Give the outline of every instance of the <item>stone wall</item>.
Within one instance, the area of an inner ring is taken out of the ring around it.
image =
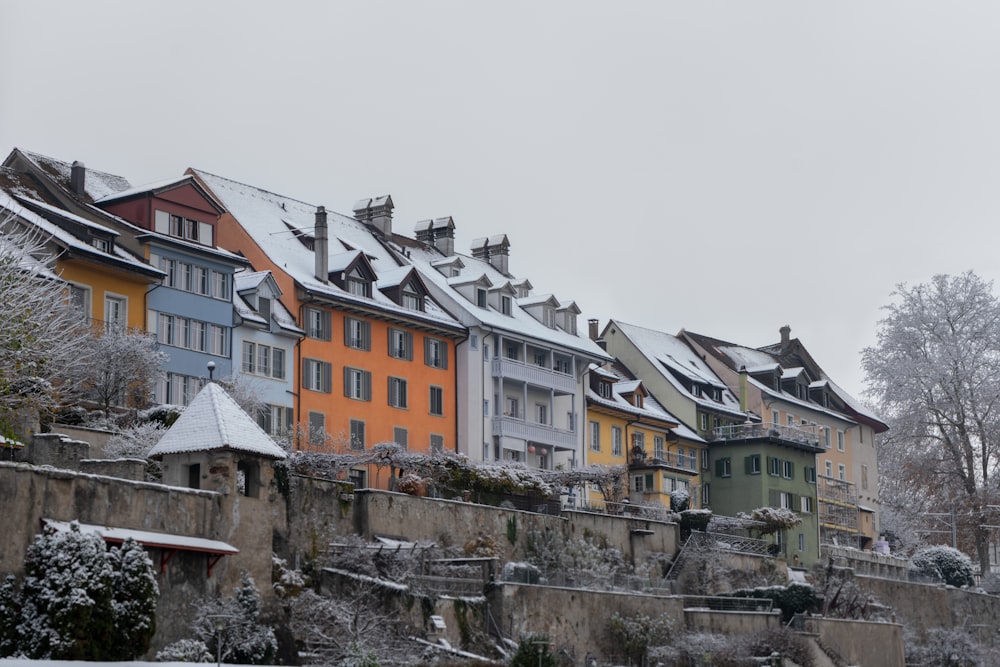
[[[74,426],[63,424],[52,424],[50,430],[52,433],[63,434],[74,440],[87,442],[90,445],[89,456],[93,458],[105,458],[105,448],[109,440],[113,433],[107,430],[90,428],[81,426]]]
[[[857,574],[887,578],[906,579],[909,563],[907,558],[839,546],[823,545],[821,554],[825,563],[829,558],[833,558],[836,565],[852,568]]]
[[[652,554],[663,553],[672,559],[678,543],[678,528],[677,524],[595,513],[569,512],[556,516],[457,501],[414,497],[404,494],[372,490],[361,490],[354,494],[355,528],[358,534],[369,538],[375,535],[413,541],[430,541],[442,546],[492,545],[501,562],[525,560],[526,548],[532,532],[559,531],[564,539],[592,539],[599,543],[619,550],[638,566]]]
[[[41,466],[45,465],[65,469],[78,470],[80,460],[89,457],[90,446],[88,442],[75,440],[65,435],[53,433],[34,434],[29,444],[19,450],[15,450],[15,461]]]
[[[903,624],[910,630],[922,635],[930,628],[938,627],[949,628],[965,628],[975,633],[985,645],[995,646],[1000,644],[995,628],[1000,627],[1000,597],[978,592],[950,587],[940,584],[925,584],[875,577],[857,576],[858,583],[882,602],[894,610],[896,621]]]
[[[274,537],[275,552],[287,561],[290,567],[300,569],[321,557],[328,549],[330,543],[354,534],[355,518],[353,484],[291,474],[288,480],[287,517],[284,530],[276,530]]]
[[[821,643],[834,651],[850,665],[863,665],[867,667],[900,667],[905,664],[903,637],[903,626],[895,623],[879,623],[862,621],[821,618],[813,618],[806,620],[806,631],[817,634]]]
[[[124,459],[84,459],[80,461],[80,471],[89,474],[108,476],[129,480],[138,481],[144,481],[147,464],[145,459],[122,458]]]
[[[527,634],[546,634],[552,642],[551,653],[564,651],[579,664],[587,664],[582,660],[588,655],[603,661],[618,659],[617,664],[624,664],[624,657],[609,635],[610,619],[614,613],[627,617],[641,614],[652,617],[667,616],[675,628],[683,627],[685,620],[682,598],[632,595],[622,593],[587,591],[543,586],[504,584],[496,589],[489,597],[491,614],[502,628],[504,635],[516,639]]]

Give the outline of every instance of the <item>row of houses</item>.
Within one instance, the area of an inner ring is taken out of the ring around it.
[[[784,326],[775,345],[753,348],[683,331],[672,335],[610,319],[602,329],[594,319],[578,329],[579,306],[566,295],[541,294],[528,279],[510,272],[510,240],[503,234],[477,238],[468,253],[455,249],[455,220],[441,216],[398,229],[389,195],[359,200],[349,216],[197,169],[171,179],[136,187],[121,177],[14,148],[0,167],[0,202],[23,224],[47,234],[57,255],[55,262],[72,298],[96,325],[140,328],[155,336],[168,359],[155,401],[186,405],[213,374],[216,379],[250,382],[265,404],[257,419],[271,435],[292,433],[295,447],[325,451],[362,450],[384,441],[416,451],[454,451],[476,462],[517,462],[544,469],[597,465],[627,465],[629,503],[667,505],[678,490],[687,491],[691,506],[727,515],[763,506],[786,507],[804,518],[778,545],[791,560],[815,562],[821,542],[870,548],[878,535],[876,438],[887,426],[833,382]],[[604,500],[594,488],[574,491],[573,504],[602,504]],[[351,474],[357,485],[375,483],[361,466]]]

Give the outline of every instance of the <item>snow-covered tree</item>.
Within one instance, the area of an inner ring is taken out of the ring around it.
[[[72,305],[67,284],[52,272],[53,254],[47,249],[45,236],[21,227],[12,212],[0,208],[0,435],[13,435],[18,412],[25,409],[44,410],[57,404],[60,390],[74,389],[61,382],[79,366],[88,362],[89,352],[83,344],[86,337],[81,335],[84,325],[83,315]]]
[[[260,596],[253,579],[245,573],[232,598],[208,600],[198,606],[192,628],[197,638],[210,648],[212,655],[221,654],[222,661],[240,664],[268,664],[277,651],[277,642],[273,629],[260,623]]]
[[[17,650],[18,642],[17,625],[19,621],[21,612],[20,598],[14,575],[7,575],[0,587],[0,658],[14,655]]]
[[[1000,462],[1000,302],[992,292],[992,283],[970,272],[958,276],[936,275],[929,283],[913,286],[899,285],[893,295],[897,301],[885,307],[888,315],[878,323],[877,343],[863,351],[863,366],[867,374],[868,391],[881,414],[889,420],[892,436],[883,443],[882,461],[894,465],[879,494],[883,504],[913,516],[931,508],[938,513],[954,505],[965,524],[960,534],[971,535],[982,571],[989,570],[988,529],[982,527],[986,505],[997,502],[992,474]]]
[[[110,437],[104,451],[105,455],[109,458],[146,458],[149,452],[166,432],[167,428],[157,421],[138,423],[115,434]]]
[[[150,404],[155,385],[162,372],[162,367],[168,356],[159,350],[155,339],[141,330],[110,328],[106,330],[94,330],[84,339],[89,363],[79,366],[71,379],[78,385],[80,398],[95,403],[107,417],[113,407],[145,408]]]
[[[111,648],[115,653],[110,659],[129,660],[145,654],[156,629],[156,604],[159,592],[150,557],[138,543],[129,538],[120,547],[111,549],[107,554],[112,568],[113,578],[113,615],[115,620]]]

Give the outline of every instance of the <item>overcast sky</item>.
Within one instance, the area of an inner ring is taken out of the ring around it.
[[[513,274],[530,279],[538,292],[576,300],[586,318],[614,319],[675,333],[681,328],[755,347],[778,341],[778,328],[787,323],[833,379],[857,395],[864,386],[859,350],[875,341],[876,322],[896,283],[923,283],[935,274],[974,271],[997,280],[1000,203],[1000,3],[990,2],[454,2],[132,2],[5,0],[0,4],[0,153],[15,146],[124,176],[135,184],[171,177],[192,166],[348,214],[358,198],[391,193],[396,206],[394,229],[411,235],[416,220],[451,215],[457,224],[457,248],[466,253],[474,237],[508,233]]]

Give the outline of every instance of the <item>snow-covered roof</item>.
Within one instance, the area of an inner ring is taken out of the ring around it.
[[[241,270],[234,273],[233,305],[239,316],[245,320],[251,321],[264,325],[270,324],[251,305],[243,296],[244,293],[258,290],[264,282],[270,281],[277,296],[281,295],[280,288],[274,280],[270,271],[253,271]],[[297,323],[292,315],[280,300],[276,298],[271,300],[271,317],[281,329],[296,335],[304,335],[304,331]]]
[[[276,459],[286,458],[286,454],[254,420],[216,383],[210,381],[194,398],[150,452],[149,456],[227,449],[253,453]]]
[[[163,179],[145,184],[132,187],[113,193],[104,196],[94,201],[95,204],[102,204],[117,200],[152,191],[157,191],[174,186],[179,185],[187,181],[191,181],[192,177],[188,175]]]
[[[102,226],[84,220],[67,212],[37,201],[23,198],[19,201],[0,189],[0,209],[5,209],[14,213],[22,220],[30,224],[49,237],[56,243],[66,248],[98,258],[126,269],[143,273],[153,276],[163,276],[163,271],[151,266],[113,242],[116,233]],[[102,250],[58,225],[28,209],[26,205],[37,206],[41,209],[62,217],[73,223],[84,225],[88,228],[108,235],[112,241],[109,252]]]
[[[611,397],[607,398],[601,396],[588,387],[586,394],[586,400],[592,404],[601,405],[641,417],[645,417],[675,424],[669,429],[680,437],[692,442],[705,443],[703,439],[674,416],[651,396],[646,396],[643,400],[643,407],[638,407],[624,398],[622,394],[631,393],[641,382],[637,380],[619,380],[614,385]],[[592,366],[590,370],[603,376],[618,379],[619,375],[607,368]]]
[[[370,296],[354,295],[332,283],[325,283],[315,278],[314,253],[305,246],[299,237],[312,238],[317,206],[199,170],[191,169],[254,240],[275,266],[280,267],[303,288],[314,294],[365,307],[375,307],[404,318],[451,328],[459,327],[455,319],[431,301],[425,302],[423,311],[408,310],[378,290],[373,290]],[[332,252],[338,246],[359,250],[367,257],[377,277],[404,264],[382,239],[376,237],[369,226],[351,217],[327,210],[327,220],[331,254],[331,267],[335,264],[334,258],[344,251]]]
[[[615,327],[633,343],[638,351],[657,369],[663,369],[660,373],[677,391],[705,408],[739,416],[745,416],[738,399],[699,355],[694,352],[684,341],[670,334],[613,320],[607,326]],[[721,395],[721,401],[717,401],[708,396],[692,394],[676,374],[686,377],[689,382],[719,388]]]
[[[245,270],[235,272],[234,277],[234,286],[237,291],[255,290],[271,275],[271,271],[252,271]]]
[[[154,547],[217,554],[230,555],[239,553],[238,549],[225,542],[192,536],[115,527],[102,526],[76,522],[82,534],[96,534],[106,542],[120,543],[130,538],[142,546]],[[71,530],[71,523],[44,518],[44,523],[59,532],[67,532]]]
[[[87,196],[92,202],[117,192],[131,188],[131,184],[124,178],[120,176],[87,168],[84,189]],[[33,152],[22,150],[20,152],[38,167],[42,171],[46,173],[68,191],[73,191],[70,185],[72,164]]]

